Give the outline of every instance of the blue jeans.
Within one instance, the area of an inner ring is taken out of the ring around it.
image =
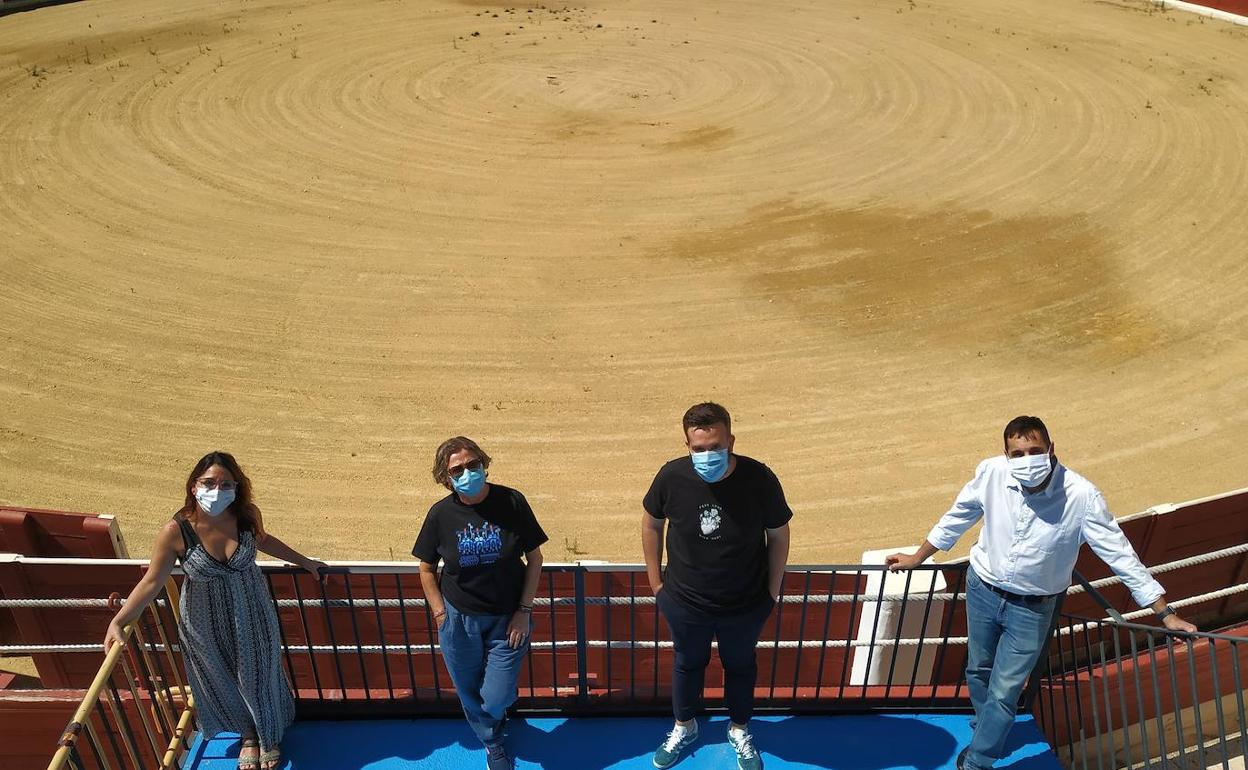
[[[968,663],[966,675],[970,697],[975,713],[972,738],[965,761],[966,770],[985,770],[1003,756],[1007,737],[1013,724],[1019,702],[1029,677],[1047,644],[1057,597],[1007,598],[992,591],[972,569],[968,569],[966,597],[968,626]]]
[[[442,655],[461,703],[467,721],[478,738],[488,747],[501,744],[504,736],[502,730],[505,711],[517,698],[517,685],[521,664],[528,651],[529,641],[527,636],[519,648],[512,649],[506,640],[510,615],[470,615],[461,613],[446,601],[446,617],[438,630]]]

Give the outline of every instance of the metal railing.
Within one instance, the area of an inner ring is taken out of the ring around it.
[[[1248,683],[1248,627],[1229,633],[1179,633],[1156,627],[1062,615],[1057,625],[1044,674],[1040,677],[1034,713],[1060,760],[1071,770],[1108,770],[1120,768],[1242,768],[1248,745],[1244,690]]]
[[[195,730],[194,705],[182,663],[177,610],[178,588],[172,579],[137,619],[123,628],[123,642],[108,649],[104,661],[62,736],[47,770],[146,770],[178,768],[190,734]],[[114,612],[120,605],[115,594],[110,609]]]
[[[760,638],[757,701],[760,711],[829,711],[965,709],[970,706],[963,676],[965,666],[964,565],[926,566],[896,578],[901,588],[887,592],[883,566],[828,565],[791,568],[786,574],[782,596]],[[264,568],[279,619],[285,667],[302,717],[457,713],[460,707],[440,655],[436,625],[422,593],[416,568],[354,566],[321,582],[294,568]],[[544,567],[535,603],[530,649],[520,675],[518,710],[567,714],[662,712],[669,710],[673,646],[640,566],[563,565]],[[713,661],[707,676],[707,702],[714,706],[722,692],[723,670]]]
[[[786,573],[781,597],[760,638],[756,703],[762,713],[970,710],[966,685],[965,562],[928,565],[894,576],[878,565],[793,566]],[[1034,713],[1058,754],[1070,770],[1145,767],[1174,763],[1224,765],[1244,750],[1243,666],[1248,666],[1248,638],[1227,634],[1176,635],[1157,628],[1063,615],[1021,707]],[[283,664],[302,719],[459,713],[459,704],[439,649],[437,629],[413,563],[353,563],[335,568],[325,582],[290,566],[262,565],[279,621]],[[665,713],[669,710],[673,646],[640,565],[550,565],[543,569],[534,609],[531,647],[521,672],[518,711],[567,714]],[[194,714],[184,673],[176,614],[177,588],[172,584],[127,632],[131,644],[110,650],[51,767],[175,767]],[[116,612],[116,599],[0,599],[12,608]],[[98,643],[5,647],[9,651],[87,653],[100,649]],[[722,694],[723,671],[714,660],[706,677],[707,704],[714,710]],[[1108,579],[1073,588],[1108,606],[1097,591]],[[1239,547],[1200,559],[1241,554]],[[50,559],[38,568],[56,568]]]

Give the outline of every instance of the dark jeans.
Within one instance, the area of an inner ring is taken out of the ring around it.
[[[693,719],[701,701],[704,686],[705,670],[711,659],[712,641],[717,639],[720,660],[725,672],[725,699],[732,722],[743,725],[749,721],[753,708],[754,690],[757,674],[756,647],[760,633],[775,603],[768,597],[742,614],[714,615],[689,606],[660,589],[656,601],[669,627],[675,648],[673,675],[673,708],[676,719],[682,721]]]

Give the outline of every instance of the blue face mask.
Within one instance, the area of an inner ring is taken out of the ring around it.
[[[723,478],[727,471],[729,464],[729,449],[721,449],[702,452],[690,452],[693,466],[698,475],[706,482],[713,483]]]
[[[484,487],[487,474],[483,468],[473,470],[471,469],[463,471],[459,476],[452,478],[452,485],[455,491],[461,495],[468,498],[474,497],[480,493]]]

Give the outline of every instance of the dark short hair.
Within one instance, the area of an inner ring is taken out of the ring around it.
[[[683,416],[682,421],[683,430],[686,436],[691,428],[705,428],[722,423],[731,434],[731,416],[725,407],[713,402],[703,402],[690,407]]]
[[[483,468],[488,468],[491,462],[490,456],[484,452],[476,442],[464,436],[456,436],[443,441],[436,450],[432,473],[434,481],[443,486],[450,487],[450,478],[448,469],[450,457],[456,453],[465,450],[473,452],[481,460]]]
[[[1052,444],[1047,428],[1044,423],[1039,417],[1025,415],[1016,417],[1007,423],[1003,432],[1003,444],[1008,444],[1008,439],[1012,437],[1025,436],[1033,434],[1039,434],[1048,446]]]

